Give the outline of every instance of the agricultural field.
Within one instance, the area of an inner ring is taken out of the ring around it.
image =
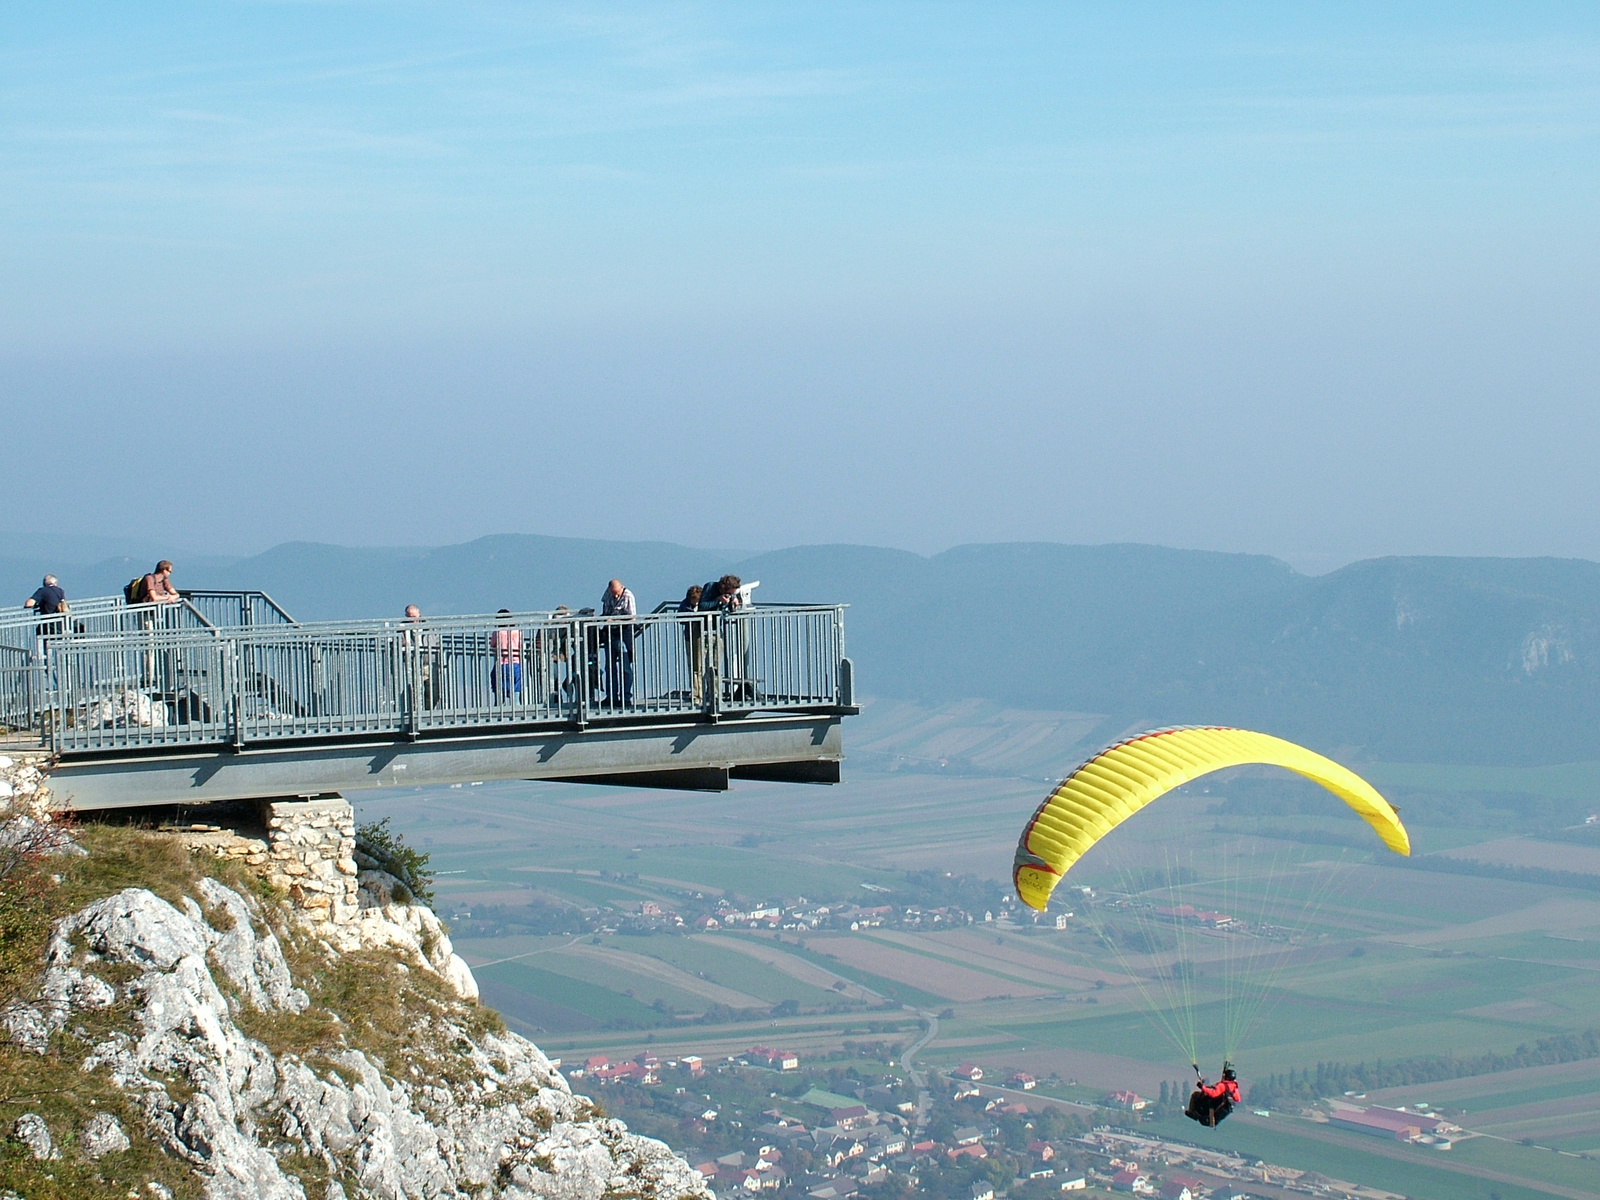
[[[1420,1200],[1543,1200],[1551,1196],[1589,1196],[1600,1181],[1595,1164],[1509,1143],[1498,1143],[1498,1151],[1454,1157],[1474,1142],[1461,1143],[1445,1154],[1426,1147],[1406,1146],[1295,1119],[1261,1119],[1247,1115],[1196,1138],[1193,1124],[1176,1117],[1148,1123],[1149,1132],[1199,1143],[1213,1149],[1235,1150],[1247,1155],[1344,1180],[1359,1182]]]
[[[898,706],[864,740],[874,747],[833,789],[746,783],[725,794],[651,792],[533,783],[392,792],[357,799],[361,820],[383,817],[434,860],[438,908],[495,1007],[553,1054],[737,1053],[754,1044],[779,1045],[817,1059],[864,1040],[906,1046],[938,1015],[938,1033],[921,1058],[938,1069],[969,1061],[1005,1075],[1017,1070],[1057,1080],[1061,1096],[1155,1089],[1188,1073],[1191,1052],[1211,1071],[1231,1051],[1249,1081],[1332,1064],[1503,1054],[1600,1027],[1600,893],[1559,883],[1413,869],[1375,844],[1364,824],[1321,809],[1261,817],[1231,804],[1227,776],[1194,784],[1128,824],[1069,877],[1095,894],[1067,892],[1041,924],[1009,901],[1009,862],[1018,832],[1048,788],[1042,778],[1007,772],[1002,724],[986,709],[975,733],[949,714]],[[1396,1090],[1392,1096],[1464,1109],[1477,1138],[1458,1143],[1449,1162],[1569,1190],[1600,1190],[1600,1058],[1501,1071]],[[1411,1195],[1488,1195],[1411,1186],[1434,1160],[1410,1147],[1400,1161],[1322,1126],[1291,1138],[1277,1113],[1269,1123],[1241,1124],[1237,1136],[1271,1140],[1275,1161],[1304,1168],[1349,1154]],[[1420,821],[1411,826],[1415,854],[1517,864],[1522,853],[1579,872],[1600,849]],[[1592,775],[1553,769],[1508,777],[1519,789],[1542,783],[1571,800]],[[1232,928],[1155,921],[1154,908],[1182,904],[1236,918]],[[780,921],[705,925],[705,915],[767,906],[782,910]],[[1029,727],[1071,731],[1086,719],[1035,714]],[[1017,750],[1032,771],[1049,738],[1029,736]],[[1151,1018],[1174,987],[1188,999]],[[946,767],[911,749],[941,747]],[[1247,793],[1260,806],[1266,785],[1253,778]]]
[[[1593,845],[1566,844],[1528,837],[1513,837],[1473,844],[1444,851],[1447,856],[1482,862],[1595,875],[1600,876],[1600,843]]]

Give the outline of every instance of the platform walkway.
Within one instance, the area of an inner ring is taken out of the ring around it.
[[[854,711],[852,668],[844,655],[843,606],[779,605],[726,613],[659,613],[624,619],[542,612],[400,621],[295,622],[263,593],[194,592],[181,605],[127,606],[117,598],[76,603],[63,620],[0,611],[0,724],[10,745],[41,748],[57,757],[56,791],[78,808],[311,794],[393,784],[477,781],[486,778],[581,778],[626,783],[718,787],[741,775],[826,781],[838,778],[839,720]]]

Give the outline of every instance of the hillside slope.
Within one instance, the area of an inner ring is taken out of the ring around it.
[[[35,1200],[114,1200],[130,1194],[214,1200],[392,1200],[396,1197],[527,1200],[710,1200],[702,1179],[662,1143],[634,1135],[571,1090],[543,1054],[469,999],[477,985],[442,968],[456,961],[438,923],[397,878],[360,852],[360,919],[347,924],[344,944],[251,868],[186,847],[181,836],[96,825],[71,831],[82,849],[64,841],[17,856],[18,830],[40,827],[14,808],[0,813],[0,1120],[11,1138],[0,1143],[0,1190]]]

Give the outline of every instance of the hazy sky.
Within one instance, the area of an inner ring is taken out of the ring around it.
[[[858,540],[928,551],[972,540],[1137,541],[1278,553],[1309,564],[1380,553],[1600,554],[1600,6],[1574,5],[555,5],[279,4],[10,6],[0,40],[0,386],[10,502],[0,524],[167,539],[175,546],[248,551],[290,538],[419,545],[511,530],[753,548]]]

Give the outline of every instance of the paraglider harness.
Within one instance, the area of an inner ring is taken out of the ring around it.
[[[1240,1092],[1236,1075],[1231,1062],[1224,1062],[1221,1079],[1215,1085],[1208,1085],[1201,1074],[1197,1064],[1193,1064],[1197,1081],[1194,1091],[1190,1094],[1185,1116],[1201,1124],[1213,1128],[1230,1114],[1235,1104],[1240,1103]]]

